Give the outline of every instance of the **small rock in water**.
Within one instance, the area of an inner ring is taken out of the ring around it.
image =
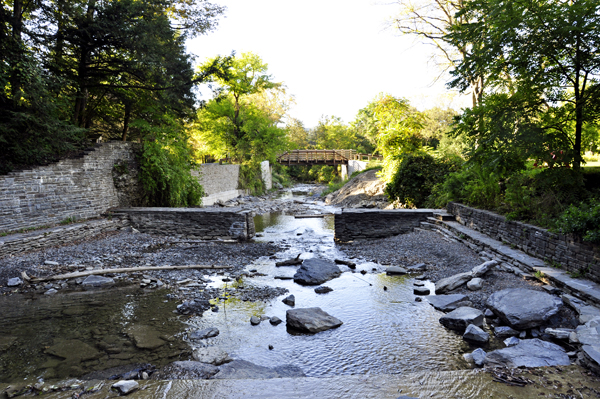
[[[220,332],[217,328],[213,327],[209,328],[192,332],[189,337],[194,340],[199,339],[204,339],[218,336]]]
[[[361,270],[360,273],[364,275],[368,273],[367,272],[366,270]]]
[[[271,350],[275,349],[274,348],[274,346],[272,345],[268,345],[268,349]]]
[[[467,327],[463,335],[463,339],[472,342],[480,344],[488,343],[489,339],[489,334],[480,328],[470,323]]]
[[[14,277],[16,278],[12,278],[8,279],[7,287],[13,287],[21,285],[24,282],[18,277]]]
[[[197,361],[204,363],[211,364],[218,366],[232,361],[233,359],[224,351],[217,347],[205,347],[196,349],[193,353],[193,358]]]
[[[508,347],[517,345],[520,343],[520,339],[514,336],[513,336],[504,340],[504,344]]]
[[[465,331],[469,324],[473,324],[480,327],[483,323],[483,313],[477,309],[469,307],[460,307],[455,310],[443,316],[438,321],[447,328],[461,332]]]
[[[487,354],[483,349],[479,348],[472,352],[473,361],[477,367],[482,367],[484,364]]]
[[[283,299],[282,302],[290,306],[295,306],[295,296],[293,295],[289,295],[289,296]]]
[[[423,287],[415,287],[413,291],[415,295],[429,295],[430,293],[430,289]]]
[[[387,291],[388,287],[387,289],[387,286],[384,286],[383,289],[385,291]]]
[[[305,308],[288,310],[286,313],[287,326],[294,329],[311,333],[315,333],[338,327],[342,325],[342,321],[328,314],[318,307],[313,308]]]
[[[422,281],[416,281],[413,283],[414,285],[415,286],[421,287],[425,285],[426,284]]]
[[[280,324],[281,322],[282,324],[282,320],[276,316],[274,316],[270,318],[270,323],[275,326]]]
[[[256,316],[252,316],[250,320],[250,323],[255,326],[260,324],[262,319]]]
[[[420,297],[416,297],[415,300],[417,302],[422,302],[423,299]]]
[[[126,395],[134,391],[139,388],[139,384],[137,381],[133,380],[122,380],[112,385],[112,388],[118,390],[122,395]]]
[[[320,294],[324,294],[333,291],[333,289],[327,286],[321,286],[314,289],[315,293]]]

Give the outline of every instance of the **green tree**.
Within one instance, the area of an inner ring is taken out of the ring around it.
[[[527,106],[520,109],[521,122],[551,134],[557,133],[569,142],[569,154],[576,168],[581,164],[582,134],[585,123],[595,121],[599,115],[595,112],[600,96],[600,4],[595,0],[556,1],[536,0],[519,0],[508,2],[497,0],[474,0],[465,3],[457,15],[470,23],[456,23],[448,37],[454,46],[473,48],[468,56],[460,61],[453,72],[456,78],[450,85],[465,90],[471,76],[486,73],[489,86],[506,95],[505,104],[512,105],[518,100],[527,101]],[[574,124],[573,136],[567,135],[570,123]]]

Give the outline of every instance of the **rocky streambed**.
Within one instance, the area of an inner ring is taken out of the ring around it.
[[[298,195],[285,194],[259,200],[244,198],[221,205],[246,206],[260,214],[255,221],[258,233],[255,242],[226,243],[177,240],[124,231],[72,245],[0,260],[4,322],[0,328],[0,389],[9,395],[43,393],[50,397],[67,398],[88,392],[91,397],[135,393],[136,397],[186,397],[192,392],[207,393],[202,397],[399,397],[515,397],[598,397],[598,381],[591,371],[576,364],[586,363],[584,347],[594,341],[594,311],[534,280],[527,280],[482,254],[428,230],[395,237],[340,246],[333,243],[333,208],[324,206],[303,187]],[[218,265],[230,268],[171,270],[107,275],[40,283],[27,282],[26,277],[108,268],[164,265]],[[524,370],[514,367],[552,365],[552,368]],[[277,267],[279,262],[298,259],[300,264]],[[311,212],[325,215],[318,218],[294,218]],[[491,373],[477,373],[478,366],[495,367]],[[3,283],[16,278],[22,280],[9,287]],[[519,311],[505,304],[523,304]],[[509,384],[497,389],[495,380]],[[523,312],[532,320],[523,323]]]

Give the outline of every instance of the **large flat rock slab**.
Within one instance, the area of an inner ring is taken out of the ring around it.
[[[207,379],[211,378],[220,371],[218,367],[214,365],[200,362],[198,361],[176,361],[167,365],[157,372],[152,375],[152,379]]]
[[[559,311],[562,305],[562,299],[544,292],[520,288],[512,288],[500,291],[493,294],[488,298],[487,305],[497,316],[507,324],[515,329],[522,330],[533,328],[543,325],[548,319]]]
[[[273,368],[257,365],[248,361],[242,360],[234,360],[234,361],[225,365],[220,367],[220,371],[212,378],[219,379],[266,379],[277,378],[304,377],[305,375],[300,368],[290,365],[280,366]]]
[[[343,322],[325,312],[320,308],[315,307],[313,308],[307,308],[291,309],[286,312],[286,318],[287,326],[296,330],[312,333],[324,331],[341,326]]]
[[[336,264],[325,260],[312,258],[312,259],[305,259],[302,265],[297,271],[293,278],[296,283],[303,285],[320,285],[332,279],[340,276],[342,272]]]
[[[568,356],[563,348],[555,344],[537,339],[531,339],[527,340],[521,340],[519,344],[513,346],[488,353],[485,359],[485,366],[498,367],[537,367],[552,366],[569,365],[570,361]]]

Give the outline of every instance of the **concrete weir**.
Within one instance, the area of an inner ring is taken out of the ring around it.
[[[367,239],[382,238],[410,232],[422,222],[433,215],[436,210],[432,209],[398,209],[392,210],[370,209],[342,209],[342,212],[335,214],[335,240],[339,242],[347,242],[362,239]]]
[[[186,238],[209,239],[227,239],[246,240],[255,236],[255,227],[252,212],[243,210],[239,208],[230,208],[226,211],[220,209],[200,208],[139,208],[122,208],[111,210],[115,214],[124,214],[128,216],[133,227],[144,233],[158,234]]]

